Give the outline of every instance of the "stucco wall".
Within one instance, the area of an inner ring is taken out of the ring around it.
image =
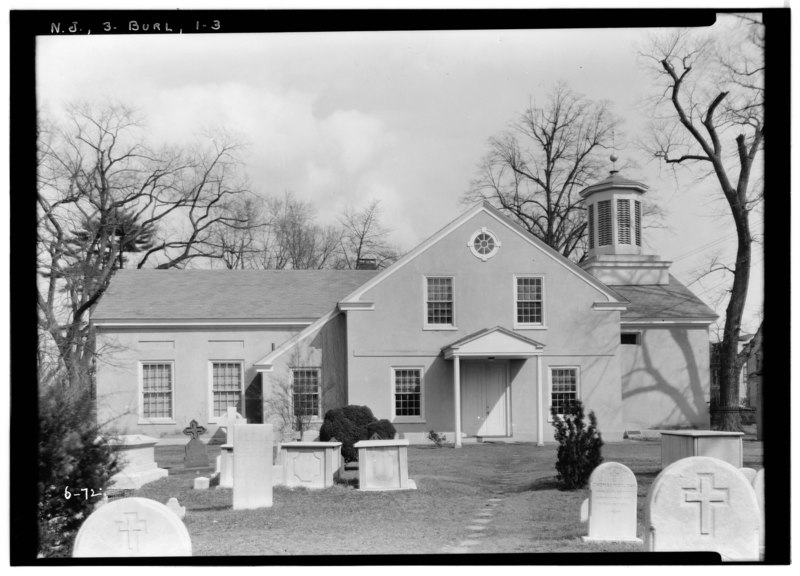
[[[335,315],[318,330],[291,347],[274,361],[272,372],[263,372],[264,390],[264,415],[280,430],[286,426],[274,413],[274,407],[270,405],[270,398],[274,396],[276,387],[285,386],[286,382],[291,382],[291,369],[301,367],[320,368],[321,388],[320,417],[310,419],[307,423],[311,429],[319,429],[326,410],[347,405],[346,316],[341,313]]]
[[[655,429],[679,426],[707,429],[710,425],[707,403],[710,399],[709,344],[707,328],[656,327],[642,329],[640,345],[621,345],[622,391],[625,426],[629,429]]]
[[[399,366],[423,367],[425,381],[424,396],[425,424],[395,424],[399,431],[413,433],[434,429],[445,432],[454,430],[452,362],[441,357],[441,349],[461,338],[485,328],[501,326],[514,331],[514,274],[541,274],[544,278],[544,303],[545,327],[541,329],[518,329],[517,333],[545,344],[542,362],[543,406],[537,408],[535,359],[513,361],[511,365],[511,423],[515,438],[535,440],[537,416],[547,418],[549,386],[547,367],[552,364],[579,366],[581,370],[581,394],[610,428],[618,429],[621,423],[619,362],[616,356],[619,345],[619,311],[592,311],[593,302],[608,300],[602,293],[487,213],[479,213],[363,295],[360,300],[376,303],[373,311],[348,311],[350,403],[369,405],[378,418],[391,418],[391,368]],[[424,275],[446,275],[454,277],[456,330],[424,330]],[[474,256],[467,245],[470,235],[483,226],[495,233],[503,244],[495,256],[484,262]],[[544,429],[546,441],[553,437],[548,424]]]
[[[294,333],[291,329],[249,328],[182,328],[178,329],[162,328],[138,329],[98,329],[98,348],[101,352],[97,367],[97,392],[98,420],[115,428],[121,433],[141,433],[156,437],[178,434],[194,419],[209,430],[202,438],[210,438],[219,426],[209,422],[209,360],[238,360],[244,362],[244,387],[258,383],[258,375],[252,364],[272,350],[272,344],[279,345]],[[173,405],[173,421],[169,423],[145,424],[139,422],[139,366],[142,361],[170,361],[174,362]]]

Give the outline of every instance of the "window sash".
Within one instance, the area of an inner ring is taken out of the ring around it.
[[[427,277],[427,325],[438,325],[451,326],[454,324],[453,315],[453,306],[454,302],[453,287],[453,279],[450,277]]]
[[[422,373],[421,369],[415,368],[394,369],[394,413],[396,417],[422,417]]]
[[[550,368],[551,386],[551,406],[557,407],[556,413],[560,415],[564,415],[564,407],[578,399],[578,372],[577,368]]]
[[[319,417],[320,413],[320,372],[318,368],[311,369],[294,369],[292,372],[292,390],[293,412],[295,416],[308,417]]]
[[[241,399],[242,379],[242,366],[241,362],[212,362],[212,403],[213,417],[221,417],[226,415],[229,407],[237,407]]]
[[[538,277],[517,277],[516,282],[516,320],[518,324],[543,324],[543,287],[542,278]]]
[[[172,419],[172,404],[173,376],[171,363],[142,363],[142,417],[147,419],[162,418]]]

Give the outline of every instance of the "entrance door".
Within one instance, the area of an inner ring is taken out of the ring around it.
[[[462,414],[462,429],[467,436],[507,436],[507,365],[503,362],[464,362],[461,378]]]

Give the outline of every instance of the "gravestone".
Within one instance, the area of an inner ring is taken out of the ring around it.
[[[228,407],[226,415],[217,419],[219,427],[225,429],[226,437],[225,444],[232,445],[236,425],[246,424],[247,420],[242,415],[237,412],[235,407]]]
[[[192,552],[190,536],[184,524],[173,511],[165,505],[150,499],[134,497],[112,501],[93,512],[83,523],[77,535],[73,550],[73,557],[81,558],[98,557],[142,557],[191,556]]]
[[[198,490],[207,490],[210,486],[210,478],[206,477],[198,477],[194,479],[193,489]]]
[[[370,440],[357,442],[354,446],[358,451],[359,490],[413,490],[417,489],[415,481],[408,478],[407,450],[409,442],[406,438],[402,440]]]
[[[584,541],[613,541],[642,542],[637,536],[637,481],[632,471],[622,464],[614,462],[600,464],[592,473],[589,480],[590,494],[588,508],[589,535],[584,537]]]
[[[740,468],[739,471],[746,477],[747,481],[751,483],[751,486],[756,476],[757,472],[755,469],[749,468]]]
[[[186,509],[184,506],[180,506],[179,502],[178,502],[177,498],[173,497],[167,501],[166,506],[176,514],[181,521],[185,517]]]
[[[233,506],[234,510],[271,507],[273,498],[273,484],[272,479],[273,465],[272,461],[273,447],[273,430],[271,424],[248,424],[237,426],[234,441],[235,458],[233,464]]]
[[[580,512],[580,519],[581,523],[588,522],[589,518],[589,499],[587,498],[582,501]]]
[[[156,467],[154,448],[157,443],[157,439],[142,434],[122,435],[114,437],[109,440],[109,446],[113,449],[121,464],[121,468],[111,479],[110,487],[116,489],[138,489],[145,484],[164,477],[168,477],[168,470]]]
[[[763,557],[765,542],[765,493],[764,476],[765,472],[763,468],[758,470],[752,483],[759,509],[759,543],[760,553]]]
[[[726,462],[715,458],[701,456],[684,458],[669,465],[658,476],[649,489],[645,510],[645,550],[650,551],[707,551],[718,552],[724,561],[759,561],[759,511],[755,492],[739,469]]]
[[[189,426],[183,430],[184,434],[191,436],[190,440],[185,447],[184,468],[202,468],[209,467],[209,460],[206,445],[198,438],[201,434],[205,433],[206,429],[198,425],[196,420],[192,420]]]

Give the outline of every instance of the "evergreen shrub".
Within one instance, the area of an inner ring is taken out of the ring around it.
[[[79,392],[58,385],[44,386],[39,396],[38,507],[37,513],[39,541],[38,556],[43,557],[71,557],[73,541],[81,524],[92,512],[96,504],[107,491],[111,477],[120,469],[115,453],[100,432],[93,413],[93,400],[89,391]]]
[[[396,429],[390,421],[386,419],[382,419],[367,425],[368,438],[372,438],[376,432],[380,438],[386,440],[394,439],[396,433]]]
[[[603,461],[601,450],[603,443],[601,435],[597,427],[597,420],[593,411],[589,411],[589,423],[588,428],[584,421],[584,409],[581,401],[574,401],[563,407],[564,415],[559,415],[555,406],[551,410],[555,432],[555,440],[559,443],[556,467],[558,474],[557,478],[567,490],[572,490],[585,487],[593,470]]]
[[[350,405],[343,407],[328,410],[324,416],[324,420],[319,432],[320,441],[325,442],[335,438],[342,443],[342,455],[345,462],[351,462],[358,461],[358,452],[354,447],[355,443],[369,438],[368,425],[378,421],[367,406]]]

